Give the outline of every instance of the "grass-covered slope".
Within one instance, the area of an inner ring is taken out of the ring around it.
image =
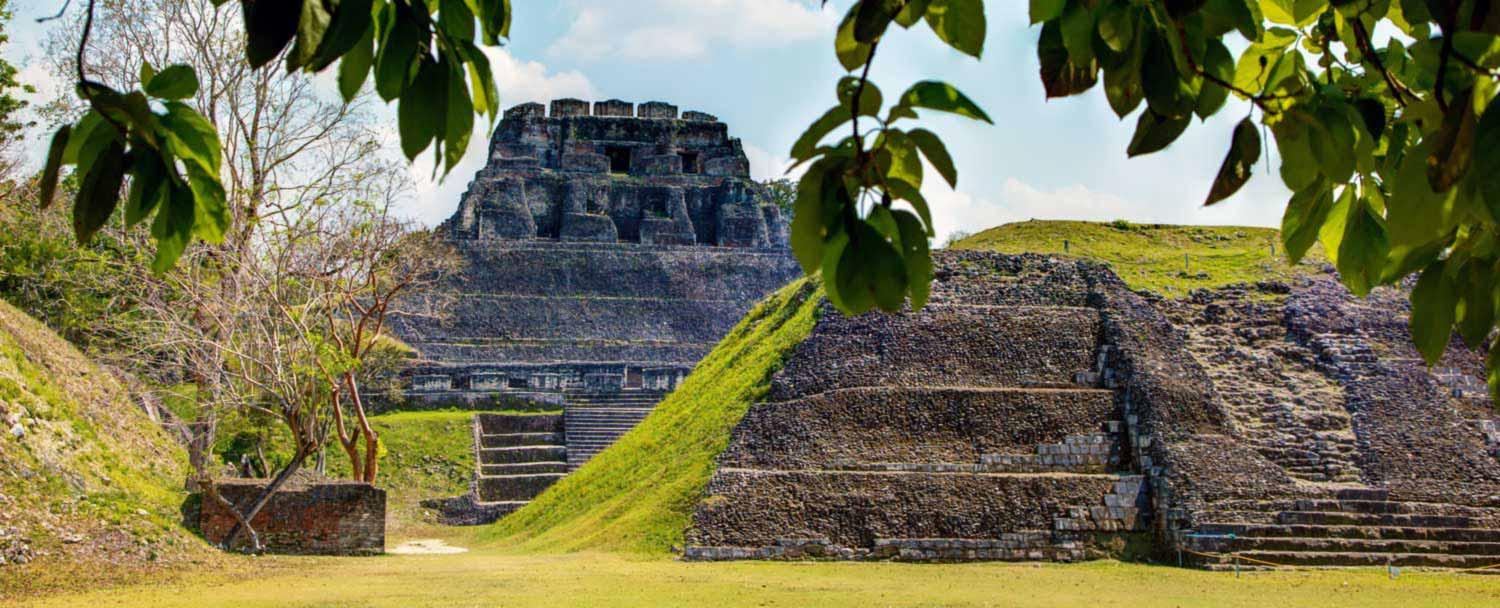
[[[0,540],[0,597],[59,586],[76,587],[88,581],[131,578],[143,570],[206,556],[205,546],[178,526],[187,466],[185,452],[135,404],[119,382],[42,324],[0,300]]]
[[[1170,296],[1182,296],[1195,289],[1286,278],[1309,271],[1325,261],[1316,246],[1296,268],[1290,265],[1281,246],[1279,232],[1270,228],[1134,224],[1123,222],[1040,221],[1035,220],[1002,225],[970,236],[954,244],[952,248],[995,251],[1005,253],[1030,253],[1064,254],[1107,262],[1133,289],[1144,289]]]
[[[750,406],[768,390],[770,375],[780,368],[785,357],[813,328],[822,293],[813,282],[802,278],[759,303],[642,423],[584,466],[555,485],[526,507],[481,533],[483,537],[537,550],[605,549],[638,552],[664,552],[674,545],[680,546],[693,510],[714,469],[715,459],[726,447],[732,430]]]

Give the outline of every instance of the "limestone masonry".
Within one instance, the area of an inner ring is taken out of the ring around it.
[[[741,145],[715,117],[662,103],[588,102],[563,98],[550,105],[523,104],[508,110],[494,133],[486,166],[473,179],[457,210],[441,227],[467,260],[467,267],[448,289],[457,297],[444,319],[399,318],[394,332],[419,352],[419,361],[407,372],[407,402],[432,406],[498,407],[524,402],[558,405],[565,411],[555,428],[514,434],[503,421],[476,420],[477,500],[503,512],[518,505],[608,445],[644,417],[666,392],[670,391],[757,300],[800,273],[787,247],[788,221],[753,180]]]
[[[1484,388],[1481,355],[1455,344],[1441,365],[1428,370],[1410,345],[1405,294],[1383,288],[1367,299],[1353,298],[1332,276],[1198,292],[1185,301],[1149,300],[1131,291],[1103,265],[1035,256],[939,252],[932,302],[920,312],[849,318],[829,308],[773,378],[769,395],[740,421],[693,518],[685,556],[691,559],[808,558],[932,560],[1013,559],[1076,560],[1131,551],[1216,568],[1264,564],[1482,567],[1500,562],[1500,424]]]

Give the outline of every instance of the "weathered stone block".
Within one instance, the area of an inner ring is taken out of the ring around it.
[[[590,116],[590,107],[588,102],[576,99],[559,99],[551,102],[551,116],[555,118],[583,116]]]
[[[563,216],[561,239],[568,241],[606,242],[615,242],[619,240],[615,225],[608,216],[580,213],[568,213]]]
[[[678,116],[678,110],[677,106],[662,102],[654,101],[639,104],[637,109],[639,118],[670,119],[676,119]]]
[[[595,102],[593,115],[601,117],[610,116],[626,117],[630,117],[634,115],[634,104],[616,99],[612,100]]]
[[[688,121],[711,122],[718,122],[718,118],[713,115],[697,111],[686,111],[682,113],[682,119]]]

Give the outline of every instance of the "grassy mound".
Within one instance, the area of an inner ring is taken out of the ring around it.
[[[90,581],[118,580],[173,564],[205,558],[210,554],[205,545],[181,529],[179,509],[186,495],[182,489],[188,467],[185,451],[137,406],[128,391],[114,378],[42,324],[0,300],[0,432],[0,555],[0,597],[60,586],[76,587]]]
[[[1297,267],[1290,265],[1281,246],[1279,232],[1270,228],[1133,224],[1121,221],[1106,223],[1071,221],[1027,221],[1002,225],[970,236],[954,244],[952,248],[1017,253],[1065,254],[1107,262],[1133,289],[1144,289],[1170,296],[1182,296],[1195,289],[1288,278],[1311,271],[1326,261],[1316,246]]]
[[[638,426],[584,466],[546,491],[528,506],[480,533],[483,539],[508,543],[532,550],[565,550],[596,549],[641,552],[664,552],[674,545],[680,546],[692,512],[714,468],[716,456],[726,448],[732,430],[751,404],[767,392],[771,374],[779,368],[788,352],[812,331],[822,293],[814,282],[802,278],[761,302],[697,365],[691,375]]]

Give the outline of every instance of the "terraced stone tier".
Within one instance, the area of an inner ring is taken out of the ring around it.
[[[1233,567],[1238,556],[1256,561],[1239,560],[1241,564],[1300,566],[1360,566],[1383,565],[1466,568],[1500,563],[1500,508],[1411,501],[1391,500],[1383,489],[1337,491],[1327,498],[1243,502],[1220,505],[1202,515],[1213,520],[1182,536],[1187,549],[1212,556],[1194,555],[1195,562],[1210,568]]]
[[[690,546],[753,547],[774,545],[782,537],[825,537],[831,544],[848,547],[873,547],[876,538],[914,538],[993,539],[1024,530],[1053,530],[1059,518],[1067,518],[1070,507],[1104,505],[1105,496],[1114,493],[1121,476],[1100,474],[998,474],[898,473],[832,471],[770,471],[721,468],[708,486],[708,497],[699,505],[688,540]]]
[[[563,477],[566,473],[536,473],[531,474],[497,475],[483,475],[477,480],[478,492],[484,501],[524,501],[532,499],[548,487]]]
[[[835,314],[830,305],[810,337],[797,347],[795,355],[774,379],[770,400],[783,401],[838,389],[876,386],[1025,387],[1079,387],[1080,373],[1087,377],[1095,368],[1099,342],[1099,314],[1094,309],[1054,307],[1009,307],[929,304],[921,312],[892,315],[873,313],[853,318]]]
[[[1081,449],[1078,437],[1092,435],[1104,444],[1107,422],[1117,417],[1113,391],[1094,389],[1031,389],[932,387],[873,387],[841,389],[783,402],[758,404],[748,413],[720,461],[722,467],[767,469],[852,468],[872,463],[976,465],[986,458],[1001,471],[1001,464],[1041,466],[1058,459],[1038,459],[1038,444],[1057,444],[1058,450],[1040,456],[1082,456],[1096,452]],[[1078,464],[1109,464],[1104,461]]]
[[[455,295],[449,314],[462,322],[421,319],[409,321],[406,330],[410,339],[416,342],[460,343],[485,340],[490,341],[587,343],[596,341],[710,344],[729,331],[744,312],[745,303],[734,299],[667,299],[663,297],[562,295],[540,296],[466,292]],[[494,314],[496,310],[504,311],[503,315]]]

